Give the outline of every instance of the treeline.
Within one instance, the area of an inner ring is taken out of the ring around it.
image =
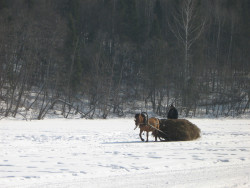
[[[174,103],[182,116],[212,115],[216,116],[236,116],[249,112],[250,86],[249,40],[250,26],[250,4],[248,0],[211,0],[207,1],[201,0],[0,0],[0,117],[6,117],[19,115],[41,119],[50,111],[67,117],[78,114],[86,118],[100,117],[105,118],[112,113],[122,117],[127,113],[133,113],[137,110],[151,110],[159,115],[164,116],[170,104]]]

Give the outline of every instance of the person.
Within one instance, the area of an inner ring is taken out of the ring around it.
[[[170,109],[167,116],[168,119],[178,119],[178,113],[177,109],[172,105],[174,104],[171,104]]]

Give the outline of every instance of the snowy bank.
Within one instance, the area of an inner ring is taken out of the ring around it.
[[[250,120],[219,119],[188,119],[202,130],[201,136],[198,140],[185,142],[153,142],[153,136],[148,143],[141,142],[139,138],[139,130],[134,130],[134,123],[133,119],[87,120],[72,120],[58,119],[56,120],[30,121],[22,121],[4,120],[0,121],[0,187],[116,187],[241,187],[250,187]]]

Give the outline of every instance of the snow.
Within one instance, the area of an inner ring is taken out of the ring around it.
[[[133,119],[84,120],[67,120],[61,119],[51,120],[47,119],[42,121],[26,121],[0,120],[0,187],[96,187],[175,187],[250,187],[250,119],[188,119],[202,130],[202,136],[199,140],[184,142],[155,142],[153,137],[149,138],[150,142],[141,142],[139,138],[139,129],[134,130],[135,125]]]

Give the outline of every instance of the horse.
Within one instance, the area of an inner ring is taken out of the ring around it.
[[[152,132],[154,136],[155,134],[155,141],[157,141],[157,134],[158,135],[157,133],[159,129],[159,120],[157,118],[153,117],[152,117],[148,119],[148,116],[146,112],[143,112],[139,114],[135,114],[135,126],[134,131],[139,125],[140,131],[139,135],[141,140],[141,141],[145,141],[144,140],[141,135],[143,131],[146,131],[147,133],[147,138],[146,142],[148,142],[148,136],[149,132]]]

